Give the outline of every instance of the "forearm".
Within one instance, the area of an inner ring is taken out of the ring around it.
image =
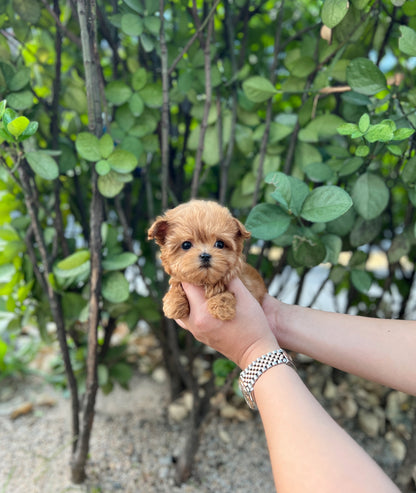
[[[276,486],[278,493],[312,491],[344,493],[377,491],[379,493],[395,493],[399,491],[377,465],[332,419],[323,409],[306,388],[294,370],[284,365],[280,365],[265,372],[257,382],[255,388],[255,397],[262,419],[267,439]]]
[[[348,372],[411,394],[416,394],[416,322],[378,319],[325,312],[302,307],[278,303],[276,313],[278,329],[276,335],[281,346],[310,356],[322,362]]]

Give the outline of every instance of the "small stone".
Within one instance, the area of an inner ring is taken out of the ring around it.
[[[236,417],[237,411],[235,407],[231,405],[226,403],[220,409],[220,413],[221,417],[228,419],[232,419]]]
[[[222,429],[220,429],[218,433],[219,437],[223,442],[227,444],[230,443],[231,439],[230,435],[224,430]]]
[[[169,417],[172,421],[176,422],[180,422],[184,420],[187,416],[188,415],[188,411],[184,404],[182,403],[175,402],[171,404],[170,404],[168,408],[168,411]]]
[[[183,403],[185,407],[188,411],[191,411],[193,407],[193,403],[194,401],[193,396],[191,392],[185,392],[182,398]]]
[[[333,380],[328,380],[326,383],[324,391],[324,397],[329,400],[332,400],[336,398],[338,394],[338,389],[336,385],[331,381]]]
[[[152,377],[154,381],[161,384],[166,382],[167,380],[167,376],[165,368],[161,367],[156,367],[152,374]]]
[[[393,391],[387,396],[386,409],[386,417],[393,425],[397,425],[402,419],[402,408],[408,399],[407,395],[401,392],[397,391]]]
[[[365,434],[369,436],[374,438],[374,437],[378,436],[380,426],[378,417],[374,413],[362,410],[358,413],[358,422],[361,429]]]
[[[236,416],[237,420],[241,422],[245,422],[251,420],[255,414],[247,407],[248,408],[237,409]]]
[[[48,394],[42,394],[37,397],[36,401],[36,405],[41,406],[47,407],[51,407],[55,406],[57,402],[56,398]]]
[[[395,458],[399,461],[403,461],[406,455],[406,447],[405,443],[401,440],[396,437],[391,440],[389,445],[392,453]]]
[[[341,400],[340,404],[339,404],[344,416],[349,419],[350,419],[354,418],[357,414],[358,410],[358,406],[356,402],[351,396],[347,396],[345,399]]]

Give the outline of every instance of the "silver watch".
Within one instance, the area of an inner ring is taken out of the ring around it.
[[[290,366],[295,369],[296,369],[292,359],[283,349],[278,349],[261,356],[254,361],[244,370],[240,373],[239,384],[240,389],[249,407],[254,410],[257,409],[254,394],[254,385],[261,375],[269,369],[280,364],[285,364]]]

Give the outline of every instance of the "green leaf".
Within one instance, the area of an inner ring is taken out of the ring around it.
[[[38,129],[39,125],[37,121],[31,121],[24,131],[23,131],[18,140],[21,141],[22,141],[30,137],[35,134]]]
[[[19,111],[23,111],[28,109],[32,107],[34,103],[34,96],[30,90],[19,91],[21,92],[9,93],[7,100],[9,106]]]
[[[132,86],[135,91],[138,91],[142,89],[146,85],[147,79],[147,73],[145,69],[141,67],[141,68],[137,69],[132,76]]]
[[[133,372],[131,366],[124,362],[120,362],[110,367],[110,377],[117,381],[123,388],[128,388],[128,383],[130,382]]]
[[[140,37],[140,41],[141,45],[146,53],[150,53],[155,48],[155,44],[154,39],[145,33],[143,33]]]
[[[322,236],[322,241],[325,246],[326,250],[326,254],[324,262],[328,262],[335,266],[338,262],[339,256],[341,252],[342,248],[342,240],[339,236],[332,234],[327,234]]]
[[[391,140],[403,140],[407,139],[412,135],[414,134],[415,130],[410,128],[400,128],[394,131],[393,139]]]
[[[277,91],[270,81],[263,77],[255,76],[250,78],[243,82],[243,89],[245,94],[249,100],[258,103],[264,102],[277,93]]]
[[[296,236],[293,241],[292,248],[293,257],[295,261],[299,266],[312,267],[318,265],[324,261],[326,254],[326,249],[324,244],[316,237],[302,237]]]
[[[144,24],[145,28],[153,34],[157,36],[158,36],[160,31],[161,21],[159,17],[151,16],[146,16],[144,19]]]
[[[145,106],[142,98],[138,93],[134,93],[130,98],[128,102],[130,110],[135,117],[139,117],[143,112]]]
[[[352,204],[351,198],[347,192],[336,186],[322,186],[312,190],[312,191],[305,200],[301,212],[301,217],[309,221],[316,222],[326,222],[334,220],[348,211]]]
[[[394,238],[387,253],[390,263],[395,263],[399,261],[402,257],[408,255],[411,247],[411,244],[408,238],[404,233],[400,235],[395,237]]]
[[[274,185],[277,188],[272,192],[271,197],[277,201],[280,204],[288,211],[291,201],[292,195],[292,191],[290,179],[287,175],[281,172],[274,172],[266,176],[265,181],[266,183]]]
[[[288,228],[291,221],[290,216],[283,211],[280,207],[272,204],[258,204],[250,212],[246,222],[247,229],[257,238],[265,240],[271,240],[283,234]]]
[[[121,28],[123,32],[129,36],[140,36],[143,31],[143,22],[142,18],[137,15],[133,13],[127,13],[121,16]]]
[[[299,132],[299,140],[306,142],[317,142],[321,139],[327,138],[337,134],[337,130],[340,126],[343,120],[336,115],[330,114],[325,114],[317,117],[307,124],[306,127]]]
[[[114,145],[113,140],[110,134],[106,133],[99,140],[99,151],[102,157],[106,159],[112,153],[114,149]]]
[[[115,80],[107,84],[105,90],[105,94],[108,101],[117,106],[121,105],[127,102],[132,95],[132,91],[130,87],[126,85],[123,81],[119,80]]]
[[[0,337],[0,371],[3,372],[6,370],[5,356],[8,351],[8,346]]]
[[[9,133],[13,135],[16,139],[17,138],[25,131],[28,126],[30,122],[30,120],[24,116],[20,116],[13,120],[7,125],[7,129]]]
[[[311,163],[305,167],[305,172],[308,177],[311,181],[318,182],[327,182],[333,179],[335,175],[334,171],[325,163]]]
[[[358,146],[355,152],[355,155],[358,157],[367,157],[370,151],[369,147],[366,145],[361,145],[359,146]]]
[[[2,119],[6,108],[7,101],[4,98],[0,103],[0,119]]]
[[[40,3],[34,0],[30,1],[26,0],[13,0],[12,11],[20,16],[21,20],[30,24],[36,24],[39,20],[41,16],[41,10]]]
[[[360,118],[359,122],[358,123],[358,127],[361,132],[364,133],[367,131],[370,125],[370,118],[368,114],[366,113],[364,113]]]
[[[134,154],[126,150],[117,148],[108,158],[108,161],[112,169],[113,170],[119,173],[130,173],[136,168],[137,164],[137,159]]]
[[[358,126],[356,124],[350,123],[345,123],[337,127],[337,132],[341,135],[351,135],[357,131],[358,130]]]
[[[356,172],[362,165],[364,161],[361,157],[356,156],[345,160],[342,166],[338,171],[339,176],[347,176],[352,174]]]
[[[111,167],[108,161],[106,160],[100,160],[95,164],[95,168],[98,175],[103,176],[107,174],[111,171]]]
[[[416,56],[416,31],[409,27],[403,25],[399,27],[401,34],[398,45],[400,50],[404,53],[409,56]]]
[[[107,366],[103,364],[98,364],[97,369],[98,383],[100,387],[106,386],[108,384],[109,380],[109,370]]]
[[[355,208],[362,218],[369,220],[375,218],[378,216],[384,211],[388,204],[390,193],[383,179],[377,175],[368,172],[363,174],[359,177],[354,185],[352,192],[352,197]]]
[[[123,252],[123,253],[106,258],[102,263],[103,269],[108,270],[121,270],[137,262],[138,256],[130,252]]]
[[[371,242],[377,237],[381,230],[382,224],[381,218],[382,217],[378,216],[371,220],[366,220],[361,217],[358,217],[350,233],[350,242],[353,247],[356,247],[367,244]]]
[[[112,303],[121,303],[127,300],[130,294],[129,286],[128,282],[125,277],[121,272],[112,272],[103,276],[102,285],[102,296],[108,301]]]
[[[65,278],[74,277],[87,272],[90,270],[90,250],[80,250],[58,262],[55,266],[54,272],[60,277]]]
[[[0,265],[0,284],[9,282],[16,271],[16,269],[13,264],[2,264],[4,265]]]
[[[355,288],[366,295],[371,287],[372,282],[372,278],[368,271],[355,269],[351,271],[351,281]]]
[[[94,135],[90,133],[86,132],[82,132],[77,135],[75,143],[76,149],[81,158],[92,162],[99,161],[101,158],[100,144],[98,138]]]
[[[140,14],[143,14],[144,12],[143,6],[142,4],[142,0],[123,0],[125,4],[129,6],[131,9]]]
[[[233,362],[225,358],[218,358],[214,361],[212,369],[216,377],[220,377],[224,378],[226,377],[233,371],[236,366]]]
[[[401,172],[401,177],[404,182],[409,185],[413,185],[416,184],[416,156],[408,160],[403,168]]]
[[[140,95],[144,102],[147,107],[152,108],[161,108],[163,101],[162,86],[158,83],[148,84],[140,91]]]
[[[354,58],[347,67],[347,81],[351,88],[358,93],[369,96],[376,94],[386,88],[386,80],[384,75],[380,70],[373,62],[366,58]]]
[[[56,179],[59,175],[59,168],[55,160],[45,151],[31,151],[24,154],[29,165],[36,174],[41,177],[47,180],[51,180]]]
[[[325,0],[322,10],[321,14],[322,22],[328,27],[332,29],[341,22],[347,13],[348,12],[349,4],[348,0]]]
[[[111,171],[108,174],[98,177],[98,189],[102,195],[108,198],[113,198],[122,190],[124,186],[124,182],[119,179],[122,175],[119,175],[116,171]]]
[[[23,89],[30,81],[30,72],[31,74],[30,68],[26,67],[23,68],[18,70],[15,74],[11,80],[9,85],[12,90],[15,91],[19,91]]]
[[[364,136],[367,141],[371,143],[378,142],[387,142],[393,139],[394,135],[394,130],[391,125],[385,122],[380,123],[375,125],[371,125],[369,129]]]

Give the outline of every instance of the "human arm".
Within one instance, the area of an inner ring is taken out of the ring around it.
[[[287,305],[266,294],[263,305],[270,326],[282,347],[304,354],[324,363],[342,370],[402,391],[416,396],[416,322],[410,321],[380,319],[320,311],[295,305]]]
[[[276,487],[279,493],[312,491],[346,493],[376,491],[382,493],[395,493],[399,491],[369,456],[339,427],[314,398],[293,369],[285,365],[278,365],[266,371],[255,384],[254,394],[265,430]],[[178,321],[181,326],[191,331],[197,339],[219,351],[243,369],[258,357],[279,347],[260,306],[251,296],[241,282],[237,279],[230,283],[229,289],[235,293],[237,301],[236,319],[224,322],[212,318],[207,311],[203,290],[187,284],[183,284],[190,306],[189,318]]]

